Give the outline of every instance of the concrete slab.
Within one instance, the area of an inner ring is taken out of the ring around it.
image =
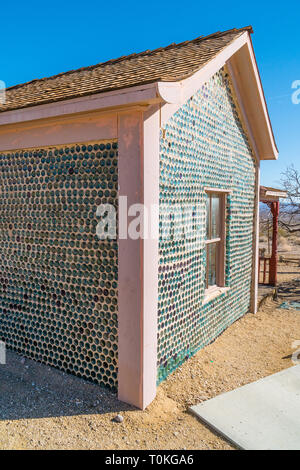
[[[247,450],[300,450],[300,364],[283,371],[219,396],[190,408],[196,416],[240,448]]]

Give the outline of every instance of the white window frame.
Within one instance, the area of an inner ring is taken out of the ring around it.
[[[220,201],[220,205],[219,214],[220,218],[219,222],[220,230],[219,238],[209,239],[205,239],[206,259],[205,293],[205,301],[210,300],[218,295],[227,291],[228,289],[225,285],[225,270],[226,248],[226,211],[227,195],[232,191],[218,188],[205,188],[206,195],[211,199],[211,196],[215,195],[219,197]],[[216,284],[212,286],[208,286],[208,256],[207,251],[210,244],[214,243],[217,244],[216,265]],[[207,222],[207,214],[206,212],[206,224]],[[211,225],[211,220],[208,224]],[[211,216],[211,209],[210,214]]]

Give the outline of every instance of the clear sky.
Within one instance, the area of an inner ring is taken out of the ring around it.
[[[262,183],[268,185],[277,185],[280,179],[280,174],[286,166],[292,163],[300,169],[300,105],[292,104],[292,83],[300,78],[299,16],[300,5],[296,3],[267,1],[203,1],[199,0],[181,1],[138,1],[114,2],[65,0],[46,2],[30,1],[1,2],[1,26],[0,78],[8,86],[51,75],[72,69],[90,65],[134,52],[165,46],[173,42],[178,42],[219,31],[252,24],[254,31],[252,38],[276,140],[280,154],[278,162],[262,162]]]

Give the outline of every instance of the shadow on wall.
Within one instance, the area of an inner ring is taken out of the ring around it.
[[[135,408],[117,400],[117,396],[108,390],[104,389],[97,385],[47,366],[23,357],[11,351],[7,351],[6,358],[6,365],[0,365],[0,420],[13,420],[93,414],[100,414],[134,410]]]

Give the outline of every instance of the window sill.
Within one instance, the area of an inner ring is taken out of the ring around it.
[[[219,287],[215,286],[211,288],[205,290],[204,299],[204,304],[205,304],[213,300],[223,294],[228,292],[230,288],[228,287]]]

